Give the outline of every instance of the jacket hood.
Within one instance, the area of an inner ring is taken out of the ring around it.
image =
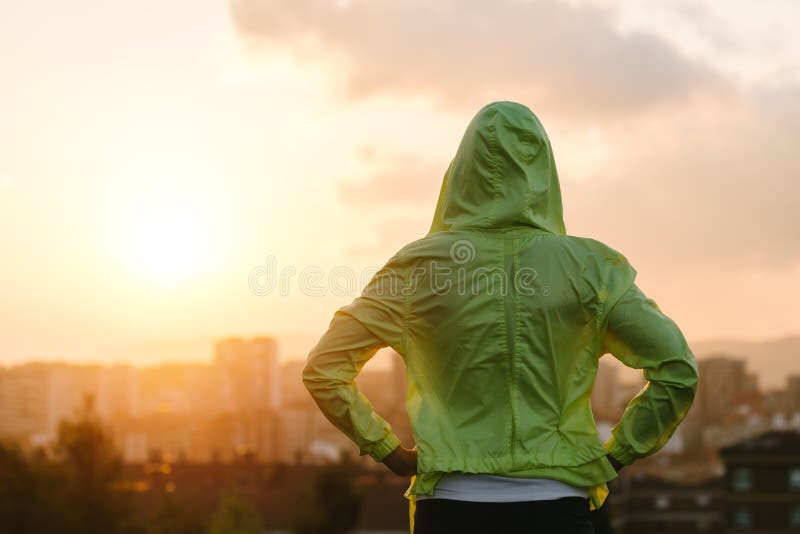
[[[560,186],[550,142],[541,123],[529,108],[514,102],[501,101],[489,104],[481,109],[468,125],[456,154],[445,173],[430,233],[448,230],[472,228],[501,228],[517,226],[531,226],[556,234],[565,234]]]

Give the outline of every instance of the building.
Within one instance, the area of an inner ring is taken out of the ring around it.
[[[259,337],[248,340],[237,338],[228,338],[215,344],[215,366],[220,382],[222,405],[230,414],[236,414],[232,433],[233,447],[237,454],[254,453],[260,460],[274,460],[278,454],[279,425],[275,416],[280,404],[280,381],[277,350],[277,343],[272,337]]]
[[[739,400],[748,393],[748,387],[752,386],[752,380],[747,377],[744,360],[722,356],[716,356],[699,360],[698,365],[700,379],[695,399],[696,408],[699,412],[704,422],[714,424],[719,424],[723,423]]]
[[[786,392],[790,410],[793,412],[800,412],[800,375],[790,375],[787,379],[787,385]]]
[[[724,522],[724,490],[719,478],[712,478],[696,483],[678,483],[645,476],[627,476],[623,474],[609,485],[610,493],[607,505],[611,528],[613,534],[671,534],[716,533],[720,532]]]
[[[221,392],[222,379],[215,366],[206,364],[168,363],[139,370],[139,413],[146,415],[155,413],[168,414],[185,414],[200,413],[211,416],[229,411],[224,405]]]
[[[592,410],[596,420],[615,421],[619,415],[619,388],[618,367],[604,359],[600,359],[597,373],[591,397],[591,402]]]
[[[250,361],[255,371],[263,373],[259,378],[264,381],[256,384],[256,388],[263,388],[266,392],[264,400],[264,408],[271,410],[277,409],[280,405],[280,392],[278,358],[278,348],[276,340],[270,337],[257,337],[250,340],[248,349]]]
[[[302,381],[302,371],[305,364],[305,360],[294,359],[285,362],[281,365],[280,374],[281,406],[294,406],[300,404],[314,403]]]
[[[273,338],[260,337],[249,340],[238,338],[228,338],[215,344],[215,364],[222,381],[222,390],[225,404],[231,412],[245,412],[257,410],[276,410],[280,403],[277,343]]]
[[[727,532],[789,533],[800,531],[800,433],[772,431],[721,449],[720,454],[726,468],[725,480]]]
[[[4,370],[0,376],[0,437],[21,438],[29,439],[38,434],[45,434],[48,429],[48,389],[50,381],[50,367],[46,364],[28,364]]]
[[[126,416],[136,416],[140,410],[140,374],[139,370],[129,365],[116,365],[109,367],[102,367],[99,371],[98,389],[96,402],[98,411],[101,416],[108,418],[113,418],[121,415]]]

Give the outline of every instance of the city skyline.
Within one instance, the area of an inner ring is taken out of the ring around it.
[[[357,454],[357,449],[323,418],[300,380],[302,360],[278,361],[276,340],[263,336],[250,338],[225,338],[214,343],[214,361],[203,363],[164,363],[150,367],[119,366],[36,362],[0,369],[0,439],[14,439],[30,447],[45,446],[54,438],[61,422],[83,406],[89,394],[98,413],[114,428],[114,436],[126,462],[144,462],[156,451],[168,458],[207,462],[217,458],[229,461],[248,451],[261,461],[297,462],[298,457],[327,461],[337,458],[340,453]],[[685,454],[689,451],[711,450],[773,429],[800,428],[800,373],[788,375],[781,388],[764,388],[742,359],[720,353],[698,362],[702,381],[686,423],[664,450],[664,454]],[[413,440],[405,409],[405,368],[400,355],[388,349],[377,356],[385,361],[383,367],[367,365],[357,380],[360,389],[387,418],[407,443]],[[592,408],[601,434],[608,434],[627,404],[645,384],[640,373],[637,380],[623,379],[620,367],[602,358],[592,396]]]
[[[275,339],[277,358],[281,365],[293,362],[305,362],[305,354],[316,341],[316,337],[296,335],[288,350],[285,345],[285,338],[256,333],[251,335],[231,335],[213,339],[199,338],[191,340],[173,340],[165,345],[173,347],[172,352],[165,355],[162,348],[154,346],[137,350],[135,346],[128,350],[128,357],[75,360],[52,357],[21,359],[17,361],[0,362],[0,369],[33,363],[73,364],[77,365],[132,366],[138,368],[151,368],[163,365],[205,365],[213,363],[215,357],[214,346],[221,341],[263,337]],[[699,361],[722,355],[743,360],[749,371],[755,374],[761,387],[768,390],[784,387],[786,376],[800,373],[800,335],[761,342],[739,341],[732,339],[720,339],[696,343],[688,341]],[[613,366],[621,372],[621,380],[626,383],[637,382],[641,375],[640,371],[626,367],[607,353],[600,360]],[[364,372],[381,371],[387,368],[389,360],[384,354],[391,353],[390,349],[386,348],[381,350],[365,368]]]

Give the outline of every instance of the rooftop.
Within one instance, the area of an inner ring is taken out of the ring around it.
[[[800,455],[800,432],[792,431],[771,431],[742,441],[723,448],[719,451],[720,456],[735,454],[761,452],[792,454]]]

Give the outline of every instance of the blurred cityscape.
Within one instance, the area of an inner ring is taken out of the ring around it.
[[[151,510],[165,495],[179,502],[182,493],[191,505],[209,514],[234,492],[237,499],[248,501],[261,531],[298,531],[298,511],[330,473],[335,474],[332,488],[349,480],[349,487],[336,490],[339,495],[353,494],[349,526],[311,528],[310,532],[345,532],[352,528],[376,532],[407,531],[407,504],[402,494],[408,484],[368,458],[359,456],[356,447],[323,417],[300,381],[303,360],[279,362],[277,340],[268,337],[224,339],[215,344],[213,363],[170,364],[148,367],[29,363],[0,369],[0,441],[17,445],[20,455],[56,456],[64,438],[63,422],[86,416],[87,403],[107,431],[122,464],[115,488],[140,495],[139,505]],[[790,532],[800,530],[800,375],[788,375],[783,389],[763,391],[741,357],[719,354],[699,358],[700,383],[695,402],[686,420],[661,452],[628,468],[613,482],[608,506],[595,516],[598,532]],[[358,379],[359,387],[407,445],[414,443],[405,409],[405,367],[399,355],[384,350],[382,365],[368,365]],[[602,358],[592,398],[593,411],[604,441],[629,401],[645,383],[622,381],[619,366]],[[169,532],[194,532],[194,526]],[[8,479],[6,467],[1,467],[0,478]],[[198,525],[213,518],[198,519]]]

